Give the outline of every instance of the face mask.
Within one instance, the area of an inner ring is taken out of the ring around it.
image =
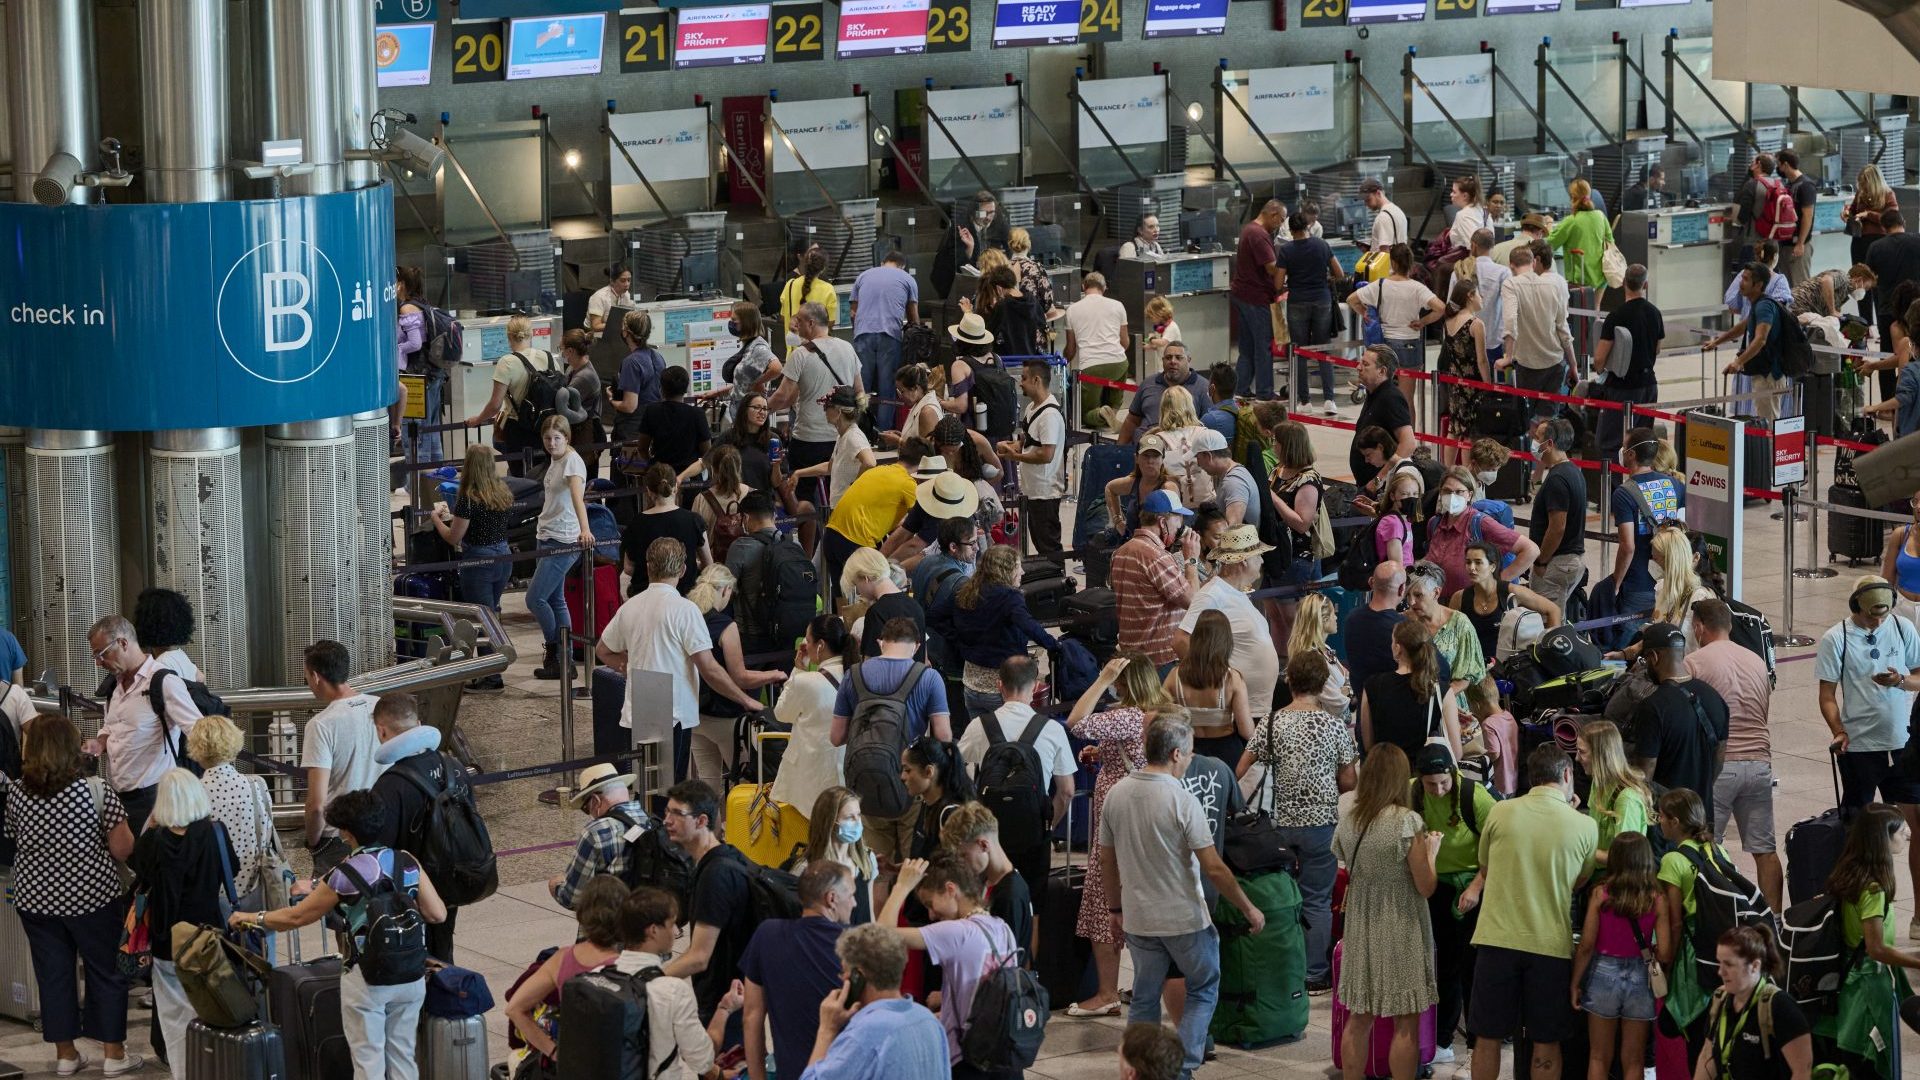
[[[1546,445],[1538,440],[1530,440],[1529,447],[1530,452],[1537,460],[1545,454]]]
[[[1418,507],[1417,500],[1410,497],[1404,497],[1398,500],[1398,512],[1404,517],[1411,517],[1415,515]]]
[[[1466,495],[1456,493],[1443,496],[1443,507],[1446,514],[1455,515],[1462,513],[1466,510],[1468,502]]]
[[[727,324],[727,329],[729,334],[737,338],[741,336],[741,328],[738,321],[730,319]]]
[[[1664,576],[1664,568],[1659,562],[1649,562],[1648,571],[1653,581],[1657,583],[1663,580]]]
[[[863,822],[858,820],[837,822],[835,829],[835,836],[838,841],[845,844],[853,844],[859,842],[863,835]]]
[[[1476,479],[1483,487],[1490,486],[1498,479],[1498,471],[1487,471],[1474,474]]]
[[[1855,287],[1850,290],[1850,295],[1853,300],[1857,301],[1863,299],[1867,290],[1863,287]]]

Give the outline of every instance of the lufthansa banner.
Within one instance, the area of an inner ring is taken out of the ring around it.
[[[61,206],[0,203],[0,386],[0,425],[117,431],[254,426],[320,419],[385,408],[396,394],[395,252],[391,187],[385,185],[336,194],[278,200],[188,204]]]

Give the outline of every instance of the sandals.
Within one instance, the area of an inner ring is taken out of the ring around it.
[[[1095,1009],[1084,1009],[1077,1003],[1070,1004],[1065,1011],[1070,1018],[1084,1019],[1110,1017],[1119,1015],[1122,1007],[1122,1002],[1116,1001],[1104,1007]]]

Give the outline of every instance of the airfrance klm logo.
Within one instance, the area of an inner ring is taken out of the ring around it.
[[[1261,92],[1254,94],[1252,99],[1256,102],[1265,101],[1288,101],[1312,99],[1328,96],[1331,92],[1329,87],[1317,85]]]
[[[676,133],[634,137],[621,140],[622,145],[630,148],[693,143],[701,138],[693,132],[683,129]]]

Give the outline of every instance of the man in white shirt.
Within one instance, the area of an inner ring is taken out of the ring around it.
[[[1017,462],[1021,499],[1021,532],[1032,540],[1035,554],[1052,555],[1061,551],[1062,527],[1060,504],[1066,493],[1065,476],[1066,429],[1063,409],[1051,392],[1051,370],[1044,360],[1028,360],[1023,367],[1020,389],[1028,401],[1016,426],[1017,439],[1002,441],[995,449],[1002,458]]]
[[[1032,701],[1038,680],[1038,667],[1031,656],[1021,655],[1007,658],[999,667],[999,689],[1004,702],[993,714],[1007,740],[1018,741],[1036,716]],[[1050,790],[1051,806],[1049,822],[1061,820],[1067,811],[1073,792],[1077,768],[1069,741],[1062,725],[1049,722],[1037,732],[1034,744],[1039,757],[1043,786]],[[973,722],[968,725],[959,742],[960,754],[972,772],[977,772],[992,742],[983,722]]]
[[[714,1042],[699,1018],[695,992],[687,979],[660,974],[646,983],[649,1028],[647,1074],[657,1080],[715,1080],[723,1074],[715,1064]],[[674,947],[677,917],[683,914],[671,893],[661,889],[643,888],[634,890],[623,903],[621,912],[622,950],[614,966],[623,975],[633,976],[654,969],[662,969]],[[582,978],[602,978],[590,972]],[[670,1054],[676,1057],[663,1069]]]
[[[1501,288],[1502,324],[1500,331],[1504,353],[1496,368],[1513,367],[1519,387],[1553,393],[1565,392],[1566,359],[1573,345],[1567,327],[1567,297],[1560,284],[1534,272],[1534,257],[1531,248],[1519,245],[1510,254],[1511,275]],[[1535,401],[1535,413],[1547,413],[1556,408],[1551,402]]]
[[[1128,316],[1123,303],[1105,296],[1106,280],[1098,271],[1085,274],[1082,280],[1083,297],[1066,309],[1067,340],[1064,354],[1076,371],[1110,381],[1126,381],[1131,374]],[[1125,392],[1114,388],[1087,386],[1082,393],[1082,427],[1090,430],[1100,426],[1102,407],[1118,411]]]
[[[380,743],[373,716],[378,699],[349,686],[350,654],[343,643],[322,639],[304,650],[304,677],[307,686],[324,707],[307,722],[303,738],[301,764],[308,776],[304,808],[305,841],[314,858],[317,873],[322,875],[349,852],[335,829],[324,823],[324,808],[345,791],[370,789],[385,767],[375,760]]]
[[[671,713],[673,724],[674,772],[675,781],[686,779],[692,729],[699,725],[698,690],[702,679],[719,694],[755,713],[763,705],[739,687],[712,653],[711,638],[699,609],[677,592],[677,584],[684,571],[687,555],[683,544],[671,538],[659,538],[650,543],[645,555],[649,587],[629,598],[610,621],[595,648],[597,659],[624,675],[631,669],[663,673],[672,679]],[[622,709],[620,727],[632,729],[631,695]]]
[[[104,775],[121,800],[130,827],[137,837],[143,830],[155,804],[160,777],[186,759],[185,744],[192,727],[201,715],[183,679],[161,666],[141,649],[133,625],[120,615],[102,617],[90,629],[89,640],[97,665],[115,677],[99,737],[87,741],[86,752],[105,756]],[[165,715],[156,714],[150,689],[156,676],[161,677],[161,702]]]
[[[1369,178],[1361,182],[1359,191],[1367,208],[1375,213],[1370,241],[1371,250],[1382,253],[1388,252],[1395,244],[1410,243],[1406,213],[1385,196],[1382,183],[1378,179]]]
[[[1477,293],[1482,305],[1481,315],[1485,325],[1495,330],[1491,337],[1497,338],[1503,319],[1502,288],[1511,274],[1510,267],[1495,260],[1491,255],[1494,244],[1494,233],[1489,229],[1479,229],[1472,235],[1470,246]],[[1489,363],[1495,363],[1505,355],[1502,340],[1489,340],[1486,347],[1486,355]]]
[[[1270,712],[1280,674],[1280,663],[1266,615],[1249,599],[1248,592],[1259,585],[1262,569],[1261,557],[1273,549],[1259,540],[1257,527],[1242,524],[1224,532],[1210,555],[1217,572],[1196,592],[1174,635],[1174,649],[1184,660],[1200,616],[1209,610],[1222,612],[1232,625],[1234,647],[1230,666],[1241,674],[1247,687],[1251,715],[1256,722]]]

